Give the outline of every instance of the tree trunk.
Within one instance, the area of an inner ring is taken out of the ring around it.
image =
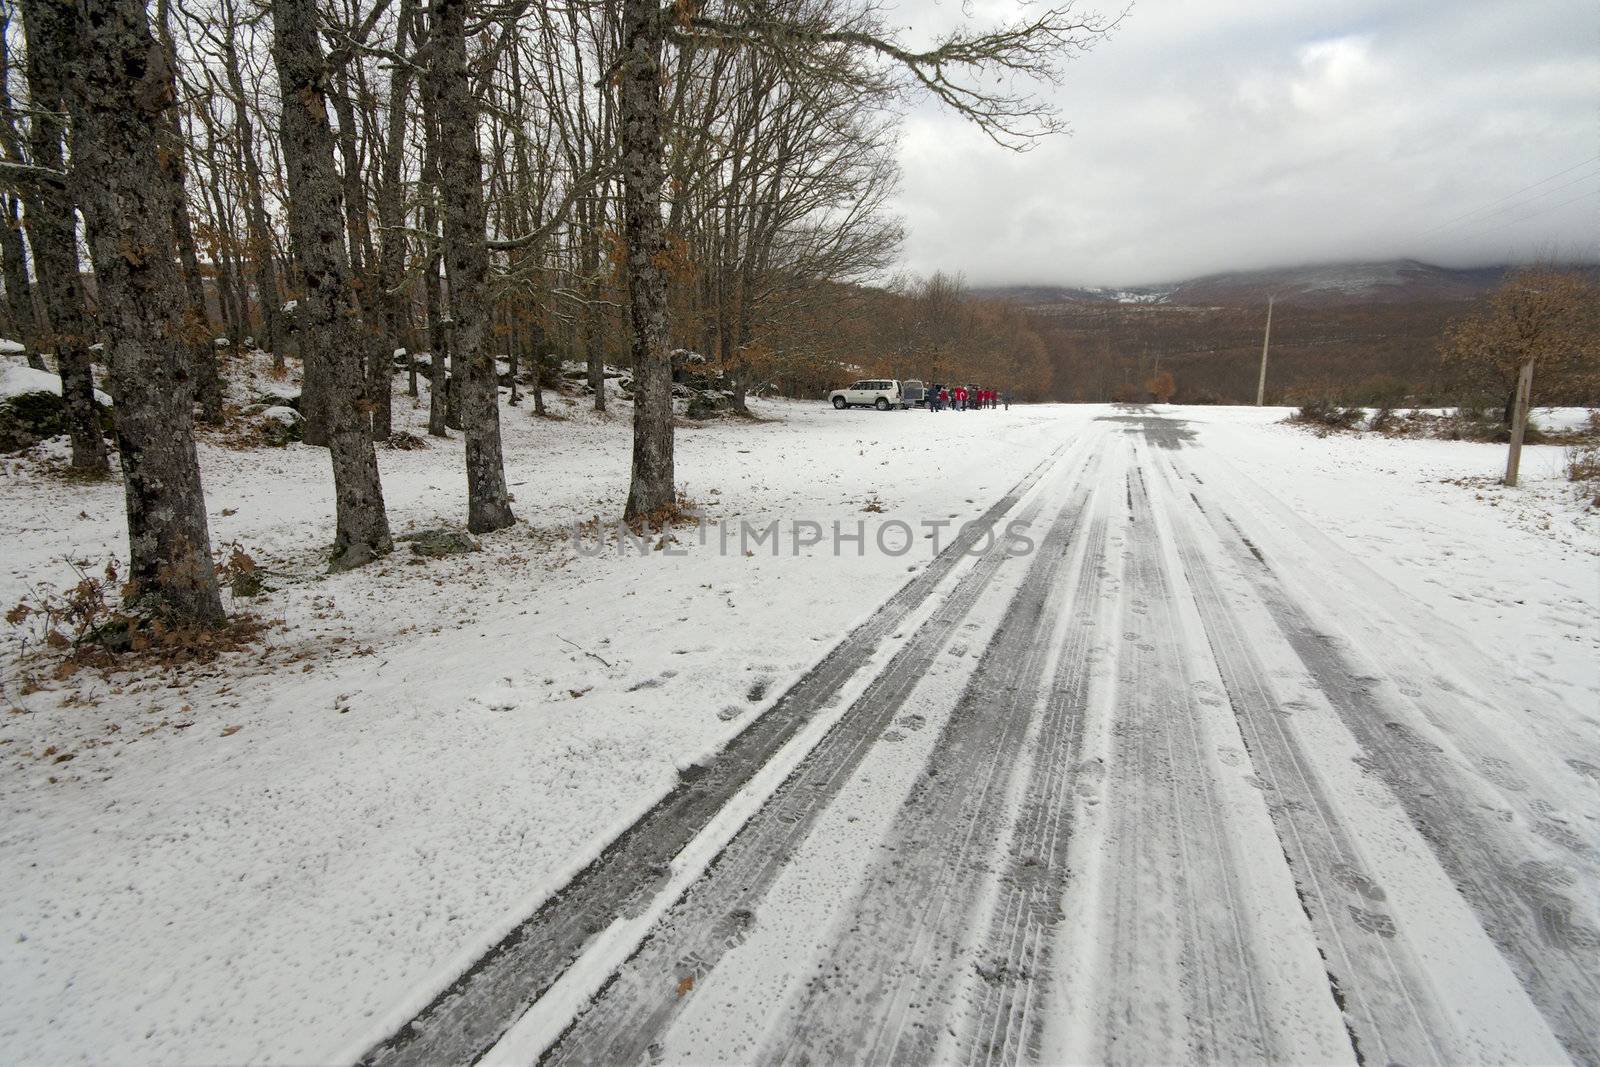
[[[594,411],[606,412],[605,381],[603,351],[598,341],[598,332],[594,323],[595,316],[591,307],[586,303],[578,311],[577,332],[580,346],[585,355],[588,382],[594,395]]]
[[[477,111],[468,76],[464,0],[434,0],[434,44],[437,49],[430,74],[439,130],[440,202],[454,332],[452,344],[452,370],[460,366],[460,397],[465,434],[468,489],[468,530],[486,533],[515,523],[504,474],[498,408],[498,388],[495,362],[486,345],[487,312],[485,299],[490,280]]]
[[[516,321],[513,311],[508,305],[504,312],[504,319],[508,340],[508,371],[511,384],[508,405],[515,406],[520,403],[518,379],[523,338],[523,332]]]
[[[389,349],[403,348],[407,350],[408,394],[413,397],[419,395],[414,347],[411,339],[409,294],[403,290],[406,254],[404,164],[408,115],[406,104],[412,78],[410,64],[396,64],[391,76],[383,157],[375,204],[380,232],[378,274],[382,291],[380,297],[386,310]],[[397,31],[400,48],[403,52],[414,24],[416,0],[401,0]],[[380,424],[387,430],[392,424],[391,402],[388,394],[386,370],[384,387],[375,398],[377,405],[374,415],[375,435]]]
[[[427,234],[428,266],[424,275],[424,294],[426,302],[430,353],[430,387],[429,432],[432,436],[447,437],[452,424],[459,430],[459,424],[452,416],[449,352],[451,337],[450,315],[445,301],[452,295],[446,292],[441,280],[443,260],[438,232],[438,203],[440,198],[438,162],[440,151],[437,117],[432,90],[425,87],[422,94],[424,117],[424,158],[422,168],[422,184],[428,193],[423,208],[423,227]]]
[[[196,243],[191,223],[186,188],[185,138],[176,108],[167,108],[160,130],[162,142],[159,158],[169,177],[166,187],[170,192],[172,231],[179,256],[180,274],[188,300],[186,315],[191,356],[194,362],[195,401],[199,404],[202,422],[221,424],[223,395],[213,334],[208,317]],[[164,54],[167,76],[173,80],[173,95],[176,96],[177,53],[169,32],[170,6],[168,0],[159,0],[157,30]],[[243,334],[236,334],[233,338],[236,344]]]
[[[277,355],[280,342],[282,296],[278,286],[273,258],[272,236],[263,194],[264,178],[256,148],[255,131],[250,115],[237,47],[236,28],[231,17],[224,31],[224,68],[234,101],[236,125],[245,180],[244,185],[248,240],[261,316],[261,333],[258,346]]]
[[[379,324],[387,315],[387,306],[381,295],[382,283],[376,276],[379,268],[371,242],[368,203],[347,66],[340,66],[331,100],[339,122],[336,140],[343,165],[344,201],[350,256],[350,279],[362,325],[363,389],[365,400],[362,409],[373,440],[386,440],[392,432],[391,383],[393,363],[387,328],[379,329]]]
[[[436,260],[430,260],[424,279],[425,312],[430,354],[430,389],[428,431],[431,436],[448,437],[446,422],[446,364],[448,353],[448,329],[441,304],[443,299]],[[430,217],[426,224],[432,234],[432,210],[426,212]]]
[[[449,389],[447,369],[452,328],[449,319],[436,309],[430,316],[430,339],[432,376],[430,386],[429,432],[432,436],[448,438],[447,398]],[[439,295],[440,287],[436,276],[432,286],[435,297]]]
[[[576,327],[579,344],[585,356],[588,382],[594,394],[594,408],[598,413],[606,410],[604,363],[604,351],[597,326],[595,309],[591,301],[595,295],[593,279],[599,268],[599,222],[596,210],[591,207],[583,212],[580,239],[581,254],[580,269],[585,279],[584,292],[585,300],[578,312]]]
[[[670,359],[667,347],[667,284],[659,258],[664,246],[661,200],[664,173],[661,88],[662,14],[657,0],[622,0],[622,66],[620,72],[620,134],[624,192],[624,224],[634,372],[634,434],[631,481],[624,517],[632,519],[665,509],[674,502],[674,450]]]
[[[66,38],[76,54],[57,68],[74,72],[70,96],[73,171],[77,201],[85,216],[97,286],[101,328],[105,331],[120,461],[124,478],[130,553],[130,578],[139,594],[180,618],[210,626],[224,619],[210,547],[203,492],[193,436],[188,357],[183,338],[186,297],[174,261],[169,173],[159,159],[163,112],[173,104],[172,82],[162,50],[152,36],[143,0],[77,0],[74,31]]]
[[[109,468],[103,436],[95,408],[91,349],[93,327],[86,312],[86,298],[80,272],[73,197],[67,187],[42,182],[29,204],[28,222],[37,286],[41,297],[48,345],[55,351],[71,445],[71,467],[84,472],[107,472]],[[69,59],[73,26],[70,9],[50,3],[29,5],[25,12],[30,100],[36,111],[29,128],[33,163],[53,169],[64,169],[63,125],[55,117],[66,109],[66,70],[59,65]]]
[[[288,178],[288,211],[291,236],[302,277],[303,292],[297,310],[300,349],[306,368],[317,367],[325,382],[327,429],[336,494],[337,529],[330,569],[342,570],[360,566],[393,549],[377,463],[368,421],[360,410],[363,383],[357,358],[365,338],[356,313],[344,243],[341,191],[324,93],[328,80],[319,36],[316,0],[279,0],[271,7],[274,31],[273,53],[282,95],[282,142]]]
[[[532,385],[535,404],[535,415],[546,416],[547,410],[543,396],[546,338],[544,327],[537,323],[531,323],[531,355],[530,360]]]
[[[163,156],[171,175],[168,183],[176,191],[170,204],[173,230],[179,252],[184,292],[187,297],[185,334],[194,368],[194,400],[199,405],[201,421],[215,425],[223,421],[223,392],[212,328],[208,319],[196,248],[188,213],[187,199],[183,193],[185,172],[180,152],[170,151]],[[235,343],[244,335],[238,324],[247,325],[247,299],[241,288],[236,294],[241,318],[232,332]],[[168,131],[168,137],[176,139],[176,134]]]
[[[25,347],[29,367],[41,370],[46,369],[39,352],[39,331],[32,300],[32,287],[29,281],[19,208],[20,200],[8,194],[5,198],[6,218],[0,231],[0,267],[3,271],[6,294],[6,308],[12,329],[17,333],[15,340]]]
[[[444,386],[444,425],[459,432],[464,430],[462,397],[463,379],[463,369],[456,345],[459,336],[453,316],[444,320],[448,339],[446,346],[446,363],[448,370]]]

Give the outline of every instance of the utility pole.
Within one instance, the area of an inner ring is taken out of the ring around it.
[[[1267,368],[1273,305],[1273,296],[1269,294],[1269,305],[1264,337],[1258,382],[1258,388],[1256,400],[1256,406],[1264,406],[1264,392]]]
[[[1509,446],[1506,471],[1503,484],[1509,487],[1516,487],[1518,483],[1521,451],[1524,440],[1529,411],[1531,387],[1534,365],[1533,359],[1529,358],[1522,366],[1519,373],[1513,415],[1513,423]]]

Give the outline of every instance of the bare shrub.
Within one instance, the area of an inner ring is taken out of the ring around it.
[[[1339,430],[1346,431],[1358,428],[1365,417],[1365,413],[1362,409],[1354,407],[1343,407],[1330,400],[1306,400],[1291,417],[1290,421],[1318,427],[1325,431]]]
[[[1581,496],[1587,498],[1591,507],[1600,508],[1600,440],[1586,444],[1571,446],[1566,451],[1565,473],[1568,481],[1574,484]],[[1591,423],[1595,422],[1595,416],[1591,414]]]
[[[123,581],[121,563],[113,558],[95,572],[77,563],[70,563],[79,580],[65,591],[36,586],[4,614],[5,621],[20,634],[25,652],[32,646],[55,660],[55,677],[66,678],[84,666],[115,669],[151,664],[174,665],[190,662],[208,662],[216,656],[251,642],[266,626],[251,615],[235,615],[219,626],[199,625],[166,612],[160,599],[143,595],[136,583]],[[219,547],[218,579],[241,596],[263,592],[257,565],[236,541]]]
[[[643,514],[637,515],[626,520],[628,527],[637,535],[650,531],[666,531],[675,527],[695,526],[699,521],[699,503],[689,496],[685,487],[679,486],[671,503]]]

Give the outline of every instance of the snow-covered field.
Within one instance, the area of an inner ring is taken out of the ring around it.
[[[569,536],[575,521],[619,515],[627,482],[627,412],[602,419],[557,399],[558,420],[534,419],[528,406],[504,411],[508,477],[522,524],[484,538],[482,553],[423,562],[404,549],[361,572],[325,577],[319,563],[333,523],[326,455],[298,444],[283,450],[201,449],[214,541],[237,541],[268,570],[269,595],[233,606],[276,621],[262,645],[174,677],[79,675],[29,691],[15,640],[6,651],[0,769],[0,1059],[18,1063],[322,1062],[352,1059],[406,1020],[680,781],[680,772],[710,757],[933,559],[922,523],[976,518],[1031,472],[1064,456],[1086,464],[1127,445],[1105,406],[1033,406],[986,413],[835,412],[817,403],[757,402],[758,422],[721,421],[678,433],[679,481],[709,522],[669,543],[589,554]],[[1494,485],[1504,450],[1492,445],[1311,435],[1282,423],[1283,409],[1165,408],[1194,433],[1190,469],[1273,540],[1274,560],[1327,604],[1376,605],[1377,613],[1352,612],[1352,629],[1394,622],[1394,634],[1358,632],[1389,673],[1443,674],[1471,691],[1518,694],[1473,737],[1498,737],[1518,766],[1551,766],[1550,794],[1592,843],[1591,800],[1570,793],[1572,739],[1600,727],[1600,527],[1559,478],[1560,448],[1529,448],[1520,490]],[[6,556],[0,598],[8,606],[37,583],[69,584],[71,559],[94,565],[122,549],[120,486],[63,484],[28,458],[0,466]],[[461,521],[466,505],[460,443],[379,453],[394,532]],[[899,770],[887,763],[852,805],[909,788],[905,759],[925,758],[937,729],[910,734]],[[1024,579],[1002,565],[972,615],[993,624]],[[831,544],[832,523],[865,523],[865,543]],[[793,521],[816,522],[821,544],[795,546]],[[1298,1030],[1301,1051],[1320,1049],[1322,1017]],[[396,426],[422,431],[425,415],[402,400]],[[780,883],[798,917],[806,922],[804,885]],[[779,552],[748,535],[779,521]],[[896,555],[901,533],[890,520],[911,525],[916,547]],[[906,646],[910,624],[885,637],[885,654]],[[817,744],[824,721],[795,744]]]

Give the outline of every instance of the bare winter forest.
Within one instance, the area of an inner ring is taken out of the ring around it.
[[[750,388],[785,383],[792,391],[836,377],[852,349],[830,324],[862,316],[837,287],[884,271],[896,249],[898,226],[883,208],[894,181],[894,110],[912,95],[929,96],[1013,147],[1054,130],[1057,118],[1032,89],[1106,33],[1108,19],[1053,9],[984,31],[962,27],[917,47],[889,30],[875,8],[816,3],[489,5],[279,0],[269,5],[96,0],[7,6],[4,38],[5,276],[9,322],[39,370],[49,352],[62,385],[75,471],[107,468],[91,381],[97,355],[104,360],[130,522],[130,580],[165,611],[205,624],[221,618],[191,424],[227,421],[224,380],[234,354],[257,348],[304,363],[303,439],[329,448],[338,504],[333,566],[361,566],[392,546],[373,443],[390,438],[395,373],[416,397],[421,373],[449,386],[430,390],[429,432],[465,431],[469,529],[480,533],[513,523],[499,429],[501,359],[514,403],[524,374],[537,409],[562,360],[581,361],[596,408],[604,408],[607,362],[626,367],[634,428],[629,518],[674,508],[672,387],[691,349],[716,372],[737,412]],[[917,327],[967,366],[987,358],[1007,361],[1018,388],[1040,395],[1048,376],[1016,313],[998,307]],[[78,265],[77,213],[94,271],[86,287]],[[947,305],[955,292],[925,284],[923,304]]]

